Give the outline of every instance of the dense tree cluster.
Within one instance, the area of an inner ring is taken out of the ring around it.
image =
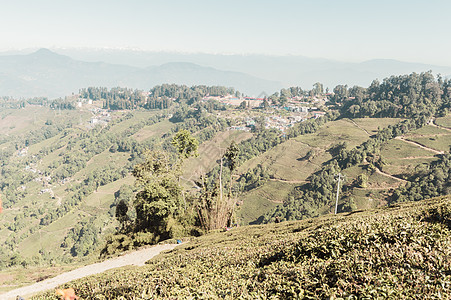
[[[420,169],[411,177],[406,185],[399,188],[394,192],[391,203],[410,201],[417,201],[443,195],[451,194],[451,155],[449,152],[439,156],[439,160],[433,162],[429,165]]]
[[[337,86],[334,90],[335,93],[331,100],[342,106],[342,111],[344,116],[353,117],[401,117],[410,118],[413,116],[421,114],[430,115],[444,115],[448,111],[451,104],[451,80],[448,79],[444,80],[439,76],[436,80],[430,71],[419,74],[413,73],[409,75],[393,76],[385,79],[381,82],[375,80],[368,88],[354,87],[348,90],[347,86]]]
[[[178,159],[174,161],[168,153],[161,151],[147,151],[145,154],[145,161],[135,166],[133,172],[137,185],[140,189],[134,198],[133,205],[136,215],[131,224],[127,225],[130,220],[127,215],[128,209],[127,199],[121,199],[116,209],[116,216],[122,225],[120,232],[131,233],[143,232],[151,235],[150,242],[153,243],[169,238],[181,237],[182,235],[190,233],[190,229],[194,224],[194,213],[191,198],[187,198],[180,183],[181,165],[185,159],[197,154],[198,141],[189,134],[188,130],[181,130],[172,138],[172,144],[178,154]],[[130,191],[126,193],[130,197]],[[126,191],[122,191],[118,196]]]
[[[255,168],[251,169],[250,169],[245,173],[240,176],[239,182],[242,190],[244,191],[248,191],[258,187],[262,185],[267,181],[268,181],[270,177],[266,168],[260,164],[258,164]]]
[[[104,101],[104,109],[118,110],[142,108],[149,109],[166,109],[172,106],[173,103],[180,103],[191,104],[199,102],[204,96],[218,96],[235,95],[237,92],[232,88],[228,88],[221,86],[206,86],[202,85],[189,87],[185,85],[167,84],[162,84],[154,87],[147,92],[125,88],[116,88],[108,89],[104,87],[91,87],[80,90],[79,94],[80,98]]]
[[[63,242],[61,246],[65,248],[70,247],[70,251],[73,256],[85,256],[96,249],[100,241],[100,234],[99,230],[95,225],[95,218],[92,218],[89,220],[81,223],[70,229]]]

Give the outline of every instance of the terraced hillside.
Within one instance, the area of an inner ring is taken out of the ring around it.
[[[100,114],[106,114],[94,104],[83,109],[56,111],[45,107],[31,106],[21,110],[2,110],[2,153],[9,164],[3,168],[3,202],[4,210],[1,215],[0,238],[4,259],[11,259],[24,265],[40,263],[39,260],[70,261],[77,250],[79,255],[92,251],[87,244],[96,245],[104,235],[115,230],[116,223],[114,216],[115,193],[124,185],[133,186],[134,178],[129,174],[139,151],[147,148],[168,129],[168,120],[162,116],[157,116],[156,112],[111,112],[108,125],[95,125],[92,120],[101,118]],[[89,223],[91,227],[85,233],[85,248],[76,249],[80,241],[79,229]],[[153,137],[135,138],[140,132],[144,132],[152,126],[156,127],[161,123],[162,129],[154,131]],[[14,261],[2,261],[3,265],[14,264]],[[15,256],[7,256],[14,251]]]

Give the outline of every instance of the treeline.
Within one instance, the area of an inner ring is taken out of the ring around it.
[[[121,88],[119,87],[108,89],[104,87],[87,87],[89,88],[84,88],[79,91],[79,97],[81,98],[95,100],[100,100],[104,101],[103,108],[107,109],[116,110],[131,109],[135,109],[139,107],[143,107],[146,103],[147,94],[141,90],[125,88]]]
[[[48,106],[51,102],[48,98],[44,97],[23,98],[19,98],[19,99],[13,97],[3,96],[4,97],[0,97],[0,108],[4,108],[15,109],[25,108],[28,105],[35,105]]]
[[[168,109],[174,102],[192,104],[199,101],[206,96],[214,96],[239,95],[240,93],[231,88],[220,86],[208,86],[202,85],[189,87],[185,85],[167,84],[154,86],[149,92],[135,89],[119,88],[120,87],[108,89],[104,87],[90,87],[79,90],[79,98],[105,101],[103,107],[106,109],[117,110],[142,108],[149,109]]]
[[[189,87],[185,85],[167,84],[158,85],[151,89],[146,104],[143,108],[150,109],[165,109],[170,107],[175,102],[179,104],[186,104],[191,105],[197,103],[199,103],[202,98],[208,96],[216,96],[239,95],[240,93],[231,88],[220,86],[208,86],[202,85]]]
[[[443,80],[439,75],[436,80],[430,71],[419,74],[413,73],[409,75],[393,76],[385,79],[381,82],[374,80],[368,88],[354,87],[349,89],[346,85],[340,85],[334,88],[334,94],[331,100],[341,107],[342,114],[346,117],[397,117],[410,118],[415,115],[427,113],[431,115],[443,116],[448,112],[451,105],[451,80],[447,79]]]
[[[160,97],[164,96],[178,100],[178,101],[195,99],[196,97],[215,96],[219,96],[234,95],[238,92],[234,88],[221,86],[210,86],[200,85],[189,87],[185,85],[170,84],[156,85],[150,92],[152,96],[156,97]]]

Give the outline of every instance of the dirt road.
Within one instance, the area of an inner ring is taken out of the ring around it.
[[[436,154],[444,154],[444,151],[441,151],[428,147],[417,142],[412,141],[400,136],[396,136],[395,139],[404,141],[405,142],[413,145],[418,147],[432,152]]]
[[[23,297],[28,297],[36,293],[42,292],[47,290],[56,288],[58,286],[73,280],[79,279],[91,275],[101,273],[107,270],[130,265],[143,266],[146,261],[157,255],[162,251],[166,250],[170,250],[176,247],[176,244],[167,244],[163,245],[157,245],[150,248],[143,249],[115,258],[104,261],[103,262],[85,266],[75,270],[61,274],[55,277],[44,280],[31,285],[16,289],[0,295],[0,299],[3,300],[16,299],[17,294]]]

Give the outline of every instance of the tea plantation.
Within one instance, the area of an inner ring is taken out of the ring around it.
[[[73,287],[81,299],[312,299],[449,299],[451,295],[451,195],[424,201],[399,204],[385,208],[323,216],[319,218],[292,222],[235,228],[224,232],[216,232],[190,240],[170,252],[162,254],[143,267],[131,267],[118,269],[98,275],[71,282],[63,287]],[[31,299],[56,299],[52,290]]]

